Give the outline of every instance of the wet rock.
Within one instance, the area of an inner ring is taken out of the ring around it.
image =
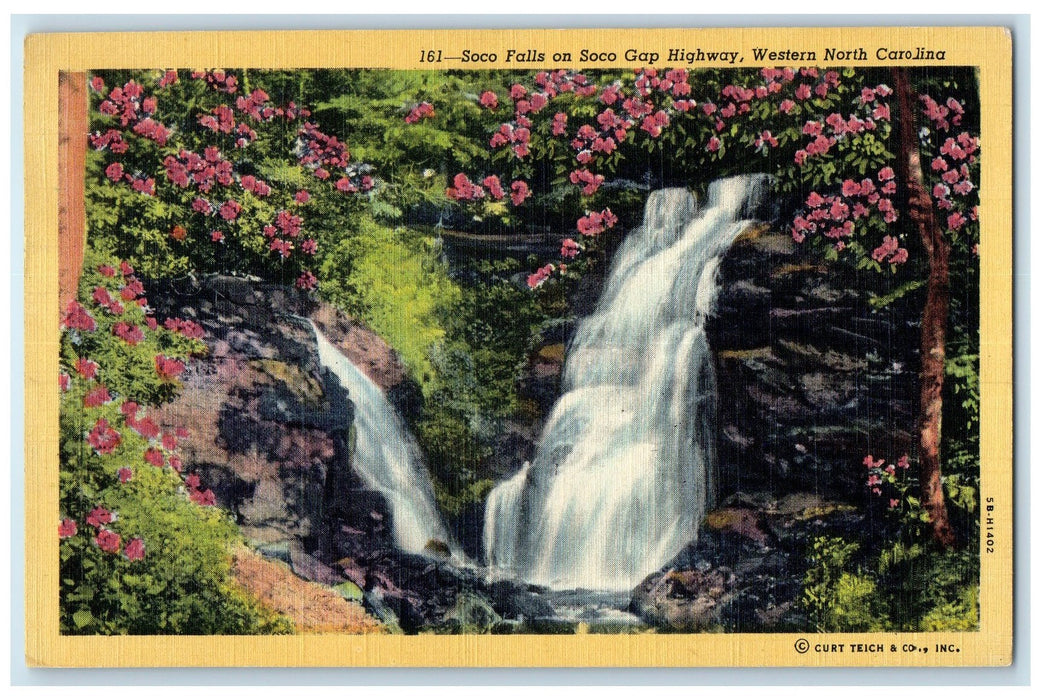
[[[662,629],[688,632],[708,630],[739,632],[762,632],[800,629],[802,582],[809,565],[807,557],[814,538],[823,535],[838,536],[864,532],[865,514],[847,502],[830,500],[811,492],[795,492],[780,497],[770,492],[738,492],[729,497],[720,508],[708,513],[698,541],[688,547],[662,570],[646,578],[633,592],[629,609],[649,624]]]
[[[856,466],[865,454],[901,454],[914,448],[908,426],[914,426],[917,355],[914,294],[878,311],[870,305],[871,295],[883,292],[884,276],[864,273],[841,261],[823,261],[810,247],[796,246],[790,236],[758,225],[739,237],[721,262],[716,310],[705,331],[716,358],[718,397],[719,453],[723,494],[735,490],[771,490],[778,494],[814,488],[826,496],[862,493],[861,475]]]

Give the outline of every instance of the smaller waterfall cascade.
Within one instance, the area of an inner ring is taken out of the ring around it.
[[[564,372],[563,391],[545,425],[533,462],[490,492],[483,533],[487,565],[501,574],[559,590],[580,588],[609,591],[628,590],[669,561],[697,536],[697,526],[714,499],[716,378],[704,328],[716,298],[718,263],[732,242],[751,222],[743,219],[767,190],[767,177],[739,176],[711,184],[705,208],[699,211],[693,197],[684,189],[657,190],[648,197],[643,225],[629,234],[617,253],[596,312],[582,320],[568,351]]]
[[[391,512],[394,539],[397,546],[405,552],[423,554],[427,544],[432,540],[453,545],[435,504],[434,491],[418,445],[401,418],[379,387],[334,346],[313,324],[321,364],[338,378],[355,407],[354,424],[356,431],[356,444],[352,462],[353,468],[368,488],[378,491],[386,500]]]

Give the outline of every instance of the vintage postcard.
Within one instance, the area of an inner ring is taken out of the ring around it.
[[[997,666],[1012,660],[1011,37],[1002,27],[269,32],[32,35],[26,44],[26,439],[27,663],[45,666]]]

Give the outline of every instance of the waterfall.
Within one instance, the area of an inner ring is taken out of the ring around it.
[[[352,461],[353,468],[368,488],[378,491],[386,500],[391,512],[394,539],[397,546],[404,551],[423,555],[425,547],[432,539],[450,545],[451,541],[435,504],[433,487],[416,441],[382,391],[323,335],[313,324],[321,364],[336,376],[354,404],[354,425],[356,432],[356,443]]]
[[[682,188],[652,192],[646,204],[643,225],[630,233],[617,253],[595,313],[582,320],[569,347],[563,377],[563,394],[555,405],[542,432],[535,457],[512,478],[496,486],[488,497],[483,535],[487,564],[497,573],[556,589],[584,588],[609,591],[631,589],[697,538],[697,527],[715,497],[715,374],[704,328],[717,293],[717,269],[722,256],[749,221],[743,219],[766,191],[766,176],[742,176],[714,182],[701,212],[691,194]]]

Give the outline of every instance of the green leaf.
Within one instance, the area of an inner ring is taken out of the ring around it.
[[[94,620],[93,615],[87,610],[79,610],[73,614],[73,621],[77,628],[81,629],[91,624]]]

